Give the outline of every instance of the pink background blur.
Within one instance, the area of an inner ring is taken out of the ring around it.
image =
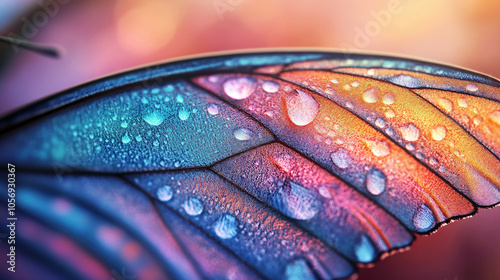
[[[0,57],[9,62],[0,66],[0,115],[51,94],[101,76],[145,64],[178,57],[209,52],[252,48],[291,47],[353,48],[363,51],[384,52],[433,60],[468,68],[500,78],[500,1],[448,0],[439,1],[383,0],[361,2],[344,0],[293,1],[207,0],[190,1],[172,0],[140,1],[134,0],[106,1],[51,0],[42,2],[26,0],[3,0],[0,4],[0,34],[9,34],[42,43],[55,44],[65,48],[64,57],[56,60],[22,50],[14,54],[10,45],[0,45]],[[385,259],[373,268],[361,270],[361,279],[500,279],[500,207],[493,210],[482,210],[473,218],[448,225],[430,237],[420,237],[410,251]],[[29,14],[28,7],[42,8]]]

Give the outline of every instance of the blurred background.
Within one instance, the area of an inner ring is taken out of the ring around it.
[[[257,1],[243,0],[162,0],[140,1],[132,0],[110,1],[48,0],[43,1],[23,0],[1,0],[0,5],[0,34],[45,44],[55,44],[65,50],[63,56],[57,60],[4,44],[0,44],[0,115],[62,90],[108,74],[149,63],[201,53],[256,48],[317,47],[341,50],[347,49],[368,52],[381,52],[426,59],[468,68],[500,78],[500,1],[449,0],[437,1],[385,0],[359,1],[337,0],[300,1],[294,0]],[[446,226],[430,237],[419,237],[411,250],[383,260],[374,267],[361,270],[361,279],[500,279],[500,207],[492,210],[482,210],[472,219],[468,219]]]

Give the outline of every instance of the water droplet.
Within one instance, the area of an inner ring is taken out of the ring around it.
[[[358,87],[360,85],[359,81],[355,81],[351,83],[351,86],[354,87]]]
[[[156,126],[160,125],[164,120],[164,116],[159,112],[157,111],[153,111],[148,114],[144,115],[143,118],[147,123],[151,125]]]
[[[449,100],[445,98],[439,98],[437,101],[437,105],[446,112],[448,113],[452,111],[453,109],[453,105],[452,101]]]
[[[351,85],[347,84],[346,83],[343,87],[344,90],[350,90],[351,89]]]
[[[410,151],[416,150],[415,149],[415,147],[413,143],[409,143],[405,145],[406,149]]]
[[[329,81],[334,84],[338,84],[339,83],[337,79],[333,78]]]
[[[312,279],[316,279],[316,278],[315,274],[311,271],[311,269],[305,260],[301,258],[302,259],[297,259],[292,261],[288,263],[285,269],[284,276],[283,278],[286,280],[291,280]]]
[[[355,245],[354,249],[356,257],[358,261],[364,263],[368,263],[374,260],[375,256],[375,249],[368,238],[364,235],[363,234],[360,241]]]
[[[375,156],[380,157],[384,157],[390,154],[391,151],[390,148],[389,144],[385,141],[380,141],[376,140],[376,141],[369,140],[365,140],[365,142],[368,147]]]
[[[281,187],[279,191],[275,201],[277,209],[280,209],[281,212],[289,217],[299,220],[308,220],[312,218],[317,214],[321,207],[321,203],[318,198],[315,192],[304,187],[289,180],[289,185],[285,184]]]
[[[299,126],[304,126],[312,122],[317,115],[319,111],[319,105],[317,101],[313,97],[307,93],[296,89],[296,94],[290,94],[286,96],[286,104],[287,112],[288,116],[293,123]]]
[[[215,75],[210,76],[208,77],[208,81],[212,83],[215,83],[219,81],[219,76]]]
[[[156,139],[153,143],[154,146],[159,146],[159,141],[157,140]]]
[[[480,125],[483,119],[481,116],[474,116],[473,121],[474,124],[476,125]]]
[[[125,128],[128,127],[128,123],[124,121],[124,122],[121,123],[121,127]]]
[[[324,197],[329,199],[333,197],[332,196],[330,192],[328,187],[324,186],[320,186],[318,189],[319,194]]]
[[[347,107],[347,108],[352,110],[354,107],[353,103],[348,101],[348,103],[347,101],[345,106]]]
[[[125,144],[129,143],[131,140],[131,139],[128,134],[125,134],[122,138],[122,142]]]
[[[374,69],[370,69],[368,70],[367,71],[367,75],[371,76],[375,75],[375,70]]]
[[[219,108],[217,104],[211,103],[213,104],[210,104],[207,108],[208,113],[211,115],[217,115],[219,112]]]
[[[348,168],[350,163],[351,159],[348,153],[345,149],[341,148],[339,148],[339,149],[331,154],[331,158],[334,164],[338,167],[342,169],[344,169]]]
[[[496,111],[492,111],[488,116],[492,122],[493,122],[497,125],[500,125],[500,110],[494,110]]]
[[[271,81],[265,81],[262,85],[263,90],[269,93],[274,93],[278,91],[280,87],[280,86],[277,82]]]
[[[439,141],[443,140],[446,136],[447,131],[445,127],[443,126],[438,126],[431,129],[431,135],[434,140]]]
[[[244,141],[248,140],[251,138],[252,134],[253,133],[249,130],[245,128],[241,128],[237,129],[233,132],[234,136],[237,140]]]
[[[368,103],[374,103],[377,101],[378,97],[379,90],[377,87],[373,87],[367,90],[363,93],[363,100]]]
[[[223,85],[223,89],[227,96],[233,99],[240,100],[248,98],[252,94],[254,93],[256,87],[255,78],[241,77],[239,78],[235,78],[225,81]]]
[[[173,196],[173,190],[171,186],[165,185],[165,186],[158,188],[156,194],[157,198],[161,201],[170,201]]]
[[[186,213],[191,216],[196,216],[201,214],[203,210],[203,206],[202,202],[199,199],[191,197],[183,204],[183,207]]]
[[[141,100],[141,101],[143,104],[147,104],[150,102],[146,99],[148,98],[143,97]]]
[[[180,162],[176,161],[174,164],[174,166],[175,168],[179,168],[181,166]]]
[[[403,74],[402,75],[398,75],[393,77],[389,79],[389,81],[395,84],[410,88],[414,88],[421,87],[421,83],[420,80],[412,76],[411,76]]]
[[[176,101],[179,103],[183,103],[184,101],[184,99],[182,95],[180,94],[179,93],[176,97]]]
[[[140,135],[138,135],[135,137],[136,141],[142,141],[142,136]]]
[[[335,94],[335,90],[331,88],[326,88],[324,92],[329,95],[334,95]]]
[[[394,103],[395,102],[395,98],[393,94],[392,93],[388,93],[383,96],[382,101],[385,105],[390,105]]]
[[[386,187],[386,177],[383,172],[377,169],[372,169],[368,172],[366,180],[366,187],[369,193],[376,196],[382,194]]]
[[[403,126],[399,129],[402,136],[406,141],[410,141],[411,142],[416,141],[419,139],[420,135],[420,131],[415,125],[410,123]]]
[[[190,115],[190,112],[184,108],[180,110],[178,114],[179,118],[180,119],[184,121],[188,119]]]
[[[393,118],[395,116],[395,112],[392,110],[390,109],[385,112],[385,116],[388,118]]]
[[[381,118],[377,118],[375,121],[375,125],[380,128],[384,128],[385,126],[385,121]]]
[[[468,84],[466,87],[467,90],[472,92],[476,92],[478,90],[478,86],[474,84]]]
[[[467,102],[466,101],[466,100],[461,98],[460,100],[459,98],[457,102],[459,106],[463,108],[467,108],[468,106]]]
[[[414,215],[413,218],[413,224],[415,228],[419,231],[423,231],[427,230],[433,226],[435,222],[435,219],[433,214],[431,210],[425,205],[421,205],[417,210]]]
[[[214,230],[217,236],[221,238],[222,239],[229,239],[235,237],[238,232],[238,222],[235,217],[229,214],[225,214],[217,220],[214,224]]]

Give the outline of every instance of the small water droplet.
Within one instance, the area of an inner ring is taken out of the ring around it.
[[[315,275],[312,271],[308,264],[304,259],[300,258],[301,259],[296,259],[287,264],[285,270],[283,279],[287,280],[291,280],[312,279],[316,279]]]
[[[375,249],[368,238],[364,235],[363,234],[359,242],[355,245],[354,249],[356,257],[358,261],[364,263],[368,263],[374,260],[375,256]]]
[[[223,89],[227,96],[233,99],[240,100],[245,99],[254,93],[256,86],[256,80],[253,78],[243,77],[235,78],[225,81],[223,85]]]
[[[241,128],[237,129],[233,132],[234,136],[237,140],[244,141],[248,140],[251,138],[252,134],[253,133],[249,130],[245,128]]]
[[[179,168],[181,166],[180,162],[176,161],[175,163],[174,161],[174,166],[175,168]]]
[[[345,106],[349,109],[351,109],[351,111],[354,107],[353,103],[348,101],[349,102],[346,102]]]
[[[350,90],[351,89],[351,85],[349,84],[345,84],[343,87],[344,90]]]
[[[437,101],[437,105],[446,112],[448,113],[452,111],[453,109],[453,105],[452,101],[449,100],[445,98],[439,98]]]
[[[385,141],[377,141],[379,140],[374,141],[370,140],[365,140],[365,142],[368,147],[371,151],[376,157],[384,157],[390,154],[391,151],[390,148],[389,144]]]
[[[350,163],[351,159],[348,153],[345,149],[341,148],[339,148],[339,149],[331,154],[331,158],[334,164],[339,168],[344,169],[348,168]]]
[[[279,189],[278,194],[275,200],[276,207],[284,214],[294,219],[301,220],[308,220],[312,218],[317,214],[321,207],[321,203],[318,198],[315,192],[304,187],[289,180],[289,185],[285,184]]]
[[[468,106],[468,105],[465,99],[461,98],[457,100],[457,102],[459,106],[463,108],[467,108]]]
[[[171,186],[166,185],[157,189],[156,195],[159,200],[162,201],[168,201],[172,199],[173,195],[173,190]]]
[[[395,116],[395,112],[392,110],[390,109],[385,112],[385,116],[388,118],[393,118]]]
[[[443,126],[438,126],[431,129],[431,135],[434,140],[439,141],[443,140],[446,136],[447,131],[445,127]]]
[[[219,81],[219,76],[215,75],[210,76],[208,77],[208,81],[212,83],[215,83]]]
[[[429,207],[425,205],[421,205],[417,210],[414,215],[413,218],[413,224],[415,228],[419,231],[424,231],[429,229],[434,225],[435,221],[434,215],[433,214]]]
[[[121,127],[126,128],[128,127],[128,123],[124,121],[124,122],[121,123]]]
[[[183,204],[183,207],[186,213],[191,216],[196,216],[201,214],[203,210],[203,206],[202,202],[199,199],[191,197]]]
[[[317,115],[319,111],[319,105],[317,101],[309,94],[300,90],[296,90],[296,94],[293,93],[286,96],[286,104],[287,112],[288,116],[292,122],[296,125],[300,126],[304,126],[310,123],[314,120]]]
[[[375,125],[380,128],[384,128],[385,126],[385,121],[381,118],[377,118],[375,121]]]
[[[210,104],[207,108],[208,113],[211,115],[217,115],[219,112],[219,108],[217,104],[211,103],[213,104]]]
[[[367,71],[367,75],[371,76],[375,75],[375,70],[374,69],[370,69],[368,70]]]
[[[369,193],[376,196],[379,195],[384,192],[384,191],[386,187],[386,177],[383,172],[377,169],[372,169],[368,172],[366,180],[366,187]]]
[[[190,112],[184,108],[180,110],[178,114],[179,119],[184,121],[188,119],[190,115]]]
[[[154,146],[159,146],[159,141],[157,140],[156,139],[153,143]]]
[[[263,90],[269,93],[274,93],[278,91],[280,87],[280,86],[277,82],[271,81],[265,81],[262,85]]]
[[[184,99],[182,95],[180,94],[179,93],[176,97],[176,101],[179,103],[183,103],[184,101]]]
[[[410,88],[416,88],[421,86],[421,84],[420,80],[414,77],[409,75],[402,74],[393,77],[389,79],[389,81],[395,84]]]
[[[333,95],[335,94],[335,90],[332,88],[326,88],[324,92],[329,95]]]
[[[131,139],[128,134],[125,134],[122,138],[122,142],[125,144],[129,143],[131,140]]]
[[[480,125],[482,123],[483,119],[481,116],[477,115],[478,116],[474,116],[473,121],[474,124],[476,125]]]
[[[329,199],[333,197],[332,196],[330,192],[328,187],[324,186],[320,186],[318,189],[319,194],[324,197]]]
[[[388,93],[383,96],[382,101],[385,105],[390,105],[394,103],[395,102],[395,98],[393,94],[392,93]]]
[[[142,141],[142,136],[140,135],[138,135],[135,137],[136,141]]]
[[[329,81],[334,84],[338,84],[339,83],[337,79],[333,78]]]
[[[500,125],[500,110],[496,110],[491,112],[490,113],[488,116],[491,121],[497,125]]]
[[[406,149],[410,151],[416,150],[415,149],[415,147],[413,143],[409,143],[405,145]]]
[[[378,99],[379,88],[375,87],[372,87],[364,92],[363,95],[363,100],[368,103],[375,103]]]
[[[351,83],[351,86],[354,87],[358,87],[360,85],[359,81],[355,81]]]
[[[147,123],[151,125],[156,126],[160,125],[164,120],[164,116],[159,112],[157,111],[153,111],[143,116],[143,118]]]
[[[474,84],[468,84],[466,87],[467,90],[472,92],[476,92],[478,90],[478,86]]]
[[[420,131],[415,125],[410,123],[403,126],[399,129],[401,134],[404,140],[405,139],[407,141],[413,142],[418,140],[420,136]]]
[[[214,224],[214,230],[217,236],[221,238],[222,239],[230,239],[234,237],[238,232],[238,222],[235,217],[229,214],[225,214],[217,220]]]
[[[148,98],[143,97],[141,100],[141,101],[143,104],[147,104],[150,102],[146,99]]]

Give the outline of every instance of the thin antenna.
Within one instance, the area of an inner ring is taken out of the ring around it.
[[[53,46],[34,43],[27,41],[10,37],[0,36],[0,42],[3,42],[12,44],[15,46],[36,52],[40,54],[48,56],[54,58],[58,58],[62,55],[61,54],[60,50],[56,47]]]

